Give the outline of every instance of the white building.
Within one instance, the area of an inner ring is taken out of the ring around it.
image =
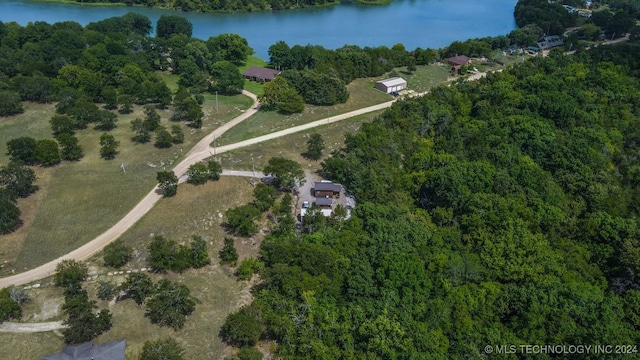
[[[402,78],[398,77],[395,77],[375,82],[375,88],[386,93],[399,92],[407,87],[407,81]]]

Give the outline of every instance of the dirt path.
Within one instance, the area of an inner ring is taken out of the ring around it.
[[[67,254],[31,270],[11,276],[0,279],[0,288],[16,285],[21,285],[41,279],[53,274],[58,263],[64,259],[86,260],[100,251],[107,245],[118,238],[147,213],[162,197],[157,185],[128,213],[112,227],[91,241]],[[251,108],[206,136],[193,147],[182,161],[174,167],[173,171],[183,182],[185,179],[184,175],[190,165],[213,155],[213,149],[209,146],[215,138],[219,137],[231,128],[256,113],[259,107],[257,96],[244,90],[243,94],[252,98],[254,102]],[[248,146],[315,127],[332,123],[363,114],[384,109],[390,107],[395,100],[342,114],[244,141],[216,148],[216,154]],[[226,173],[232,176],[247,176],[246,172]]]
[[[62,329],[66,327],[62,323],[62,321],[56,321],[54,322],[30,323],[25,323],[3,322],[0,326],[0,332],[21,333],[29,333],[44,332]]]
[[[0,288],[16,285],[20,285],[35,281],[51,275],[55,272],[55,268],[60,261],[67,259],[86,260],[101,250],[105,246],[119,237],[148,212],[162,196],[156,186],[127,214],[112,227],[91,241],[67,254],[31,270],[8,277],[0,279]],[[198,142],[187,155],[173,170],[178,178],[182,176],[191,164],[209,156],[209,144],[213,141],[214,137],[218,137],[231,128],[256,113],[259,106],[257,97],[253,94],[243,90],[244,95],[248,96],[254,100],[252,107],[239,116],[218,128]],[[200,154],[207,154],[203,158]]]

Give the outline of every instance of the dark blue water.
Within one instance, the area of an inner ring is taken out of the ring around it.
[[[417,47],[428,48],[441,48],[457,40],[506,34],[515,28],[513,12],[517,0],[397,0],[387,6],[363,6],[347,3],[329,8],[240,14],[204,14],[175,12],[136,7],[86,6],[19,0],[0,0],[0,21],[7,22],[14,21],[22,25],[36,21],[44,21],[50,23],[72,20],[84,25],[109,17],[120,16],[130,11],[146,15],[155,23],[160,15],[174,13],[188,18],[194,26],[193,36],[204,39],[223,33],[236,33],[246,38],[258,57],[268,60],[268,47],[282,39],[291,46],[312,44],[334,49],[347,44],[362,46],[391,46],[402,42],[409,51]]]

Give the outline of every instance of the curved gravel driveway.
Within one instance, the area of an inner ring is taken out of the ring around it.
[[[86,260],[100,251],[107,245],[118,238],[146,214],[162,197],[157,185],[128,213],[113,226],[89,242],[67,254],[31,270],[4,278],[0,278],[0,288],[16,285],[23,285],[52,275],[58,263],[64,259]],[[239,116],[221,126],[205,137],[194,146],[180,163],[173,168],[174,172],[182,181],[186,180],[183,176],[190,165],[214,155],[210,146],[214,138],[218,138],[231,128],[256,113],[260,107],[256,95],[244,90],[243,95],[248,96],[254,100],[252,107]],[[216,154],[248,146],[305,130],[339,121],[359,115],[384,109],[390,107],[396,100],[349,112],[269,134],[232,144],[216,147]]]

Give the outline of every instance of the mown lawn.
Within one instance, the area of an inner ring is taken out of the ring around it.
[[[388,101],[394,99],[389,95],[372,88],[378,79],[366,78],[368,79],[357,79],[348,85],[350,96],[347,102],[343,104],[338,104],[331,106],[320,106],[306,105],[305,109],[302,113],[287,115],[281,114],[274,111],[260,111],[255,115],[243,122],[226,133],[216,141],[216,145],[224,145],[252,138],[276,131],[303,124],[328,117]]]
[[[167,149],[156,149],[152,143],[136,144],[131,141],[132,134],[129,124],[132,119],[143,116],[141,107],[136,107],[134,113],[119,116],[118,127],[111,132],[120,143],[119,153],[114,160],[104,160],[99,157],[99,137],[101,132],[91,129],[79,131],[77,135],[86,155],[80,162],[64,162],[52,168],[35,167],[40,188],[37,193],[19,202],[24,224],[16,233],[0,236],[0,260],[11,262],[19,272],[34,267],[68,252],[85,243],[104,231],[125,215],[156,184],[155,175],[161,169],[169,169],[180,160],[193,145],[206,134],[239,114],[253,103],[250,98],[242,96],[227,97],[219,95],[218,100],[218,111],[211,99],[204,102],[203,109],[205,116],[202,129],[192,129],[183,124],[186,142]],[[54,112],[54,106],[28,104],[24,114],[0,120],[0,134],[2,139],[9,139],[21,136],[31,136],[35,138],[51,138],[48,122]],[[160,111],[163,125],[168,126],[175,124],[168,121],[171,111]],[[0,165],[6,164],[8,160],[3,151]],[[7,275],[11,269],[4,267],[0,274]],[[120,169],[123,163],[126,173]]]
[[[406,70],[406,67],[396,69],[396,72],[407,81],[407,88],[419,92],[425,92],[436,86],[448,81],[451,77],[449,66],[445,65],[430,64],[425,66],[417,66],[415,71],[409,74]]]
[[[256,170],[261,170],[271,157],[284,157],[298,162],[306,169],[316,171],[320,169],[322,160],[330,156],[331,152],[343,146],[345,133],[356,133],[363,123],[372,121],[380,112],[375,112],[362,115],[331,124],[319,127],[302,132],[289,135],[262,143],[218,155],[217,157],[224,169],[251,170],[254,165]],[[317,161],[307,159],[302,155],[307,149],[307,142],[311,133],[320,133],[325,143],[325,149],[323,153],[323,158]]]

